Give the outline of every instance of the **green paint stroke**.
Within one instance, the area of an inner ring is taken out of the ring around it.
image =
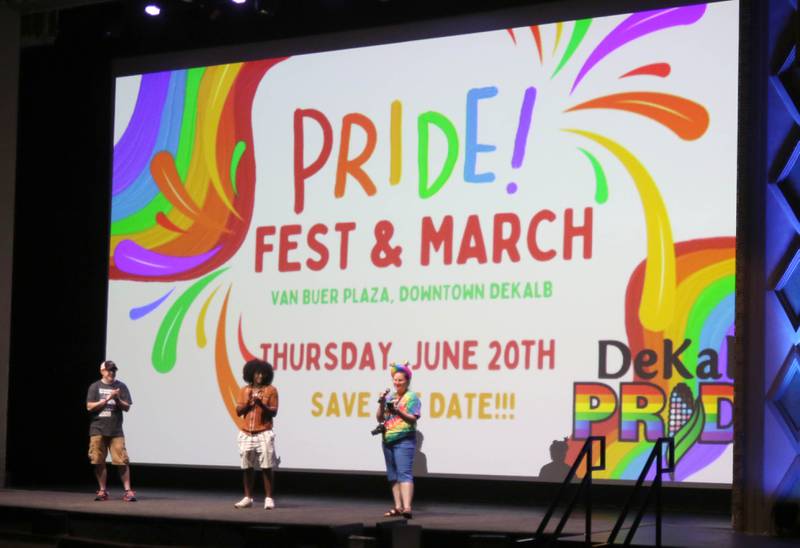
[[[730,275],[721,278],[708,285],[698,296],[688,315],[684,337],[692,342],[682,354],[682,360],[688,371],[695,377],[685,381],[692,390],[694,397],[698,396],[698,381],[696,377],[697,371],[698,354],[700,350],[699,343],[703,329],[709,316],[719,304],[731,294],[735,292],[735,275]],[[674,341],[675,345],[680,345],[684,341]]]
[[[234,194],[238,195],[237,185],[236,180],[236,174],[238,166],[242,156],[246,150],[246,143],[243,141],[238,141],[233,151],[230,169],[230,178],[232,185]]]
[[[583,153],[590,162],[593,168],[596,182],[595,198],[596,204],[604,204],[608,198],[608,191],[607,178],[601,165],[595,157],[585,149],[578,147],[578,150]]]
[[[593,20],[591,19],[576,20],[568,46],[566,48],[561,60],[550,78],[554,78],[567,63],[575,52],[585,36]]]
[[[112,223],[111,228],[111,236],[120,236],[138,233],[153,228],[156,224],[156,214],[160,211],[166,214],[172,210],[173,206],[164,196],[163,194],[159,193],[143,208],[138,211],[134,214],[119,220]]]
[[[675,434],[675,463],[677,464],[695,443],[701,434],[705,423],[705,413],[700,398],[695,400],[694,412],[689,421]]]
[[[184,104],[179,142],[177,152],[175,158],[176,167],[181,180],[185,182],[191,161],[194,144],[196,127],[197,107],[197,102],[201,80],[205,70],[204,67],[188,69],[187,76]]]
[[[223,268],[206,276],[195,283],[178,298],[164,317],[154,342],[151,359],[154,369],[160,373],[168,373],[175,366],[177,359],[177,350],[178,338],[183,321],[189,309],[198,296],[207,285],[228,269]]]
[[[459,145],[457,132],[455,127],[451,121],[441,113],[430,111],[418,116],[418,143],[419,197],[425,199],[432,197],[442,188],[453,172],[459,152]],[[429,128],[431,124],[437,126],[447,139],[447,156],[441,171],[432,185],[428,186],[429,176]]]

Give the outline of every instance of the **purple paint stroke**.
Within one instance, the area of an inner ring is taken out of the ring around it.
[[[154,310],[168,298],[174,290],[174,287],[161,297],[154,301],[148,304],[138,307],[131,308],[129,312],[129,316],[131,320],[136,320],[148,314]]]
[[[609,54],[626,44],[643,36],[657,31],[676,26],[693,24],[701,18],[706,10],[706,5],[689,6],[647,11],[631,15],[621,23],[605,37],[589,56],[579,72],[570,92],[574,92],[578,85],[590,70]]]
[[[160,277],[172,275],[187,271],[205,262],[214,256],[222,247],[218,246],[207,252],[199,255],[184,257],[178,257],[161,254],[144,248],[131,240],[122,240],[117,245],[114,252],[114,264],[121,271],[132,275],[152,277]]]
[[[675,481],[683,481],[698,471],[707,467],[721,455],[730,444],[715,444],[695,443],[684,455],[682,459],[676,464],[675,473]]]
[[[160,72],[142,75],[140,87],[135,108],[125,131],[115,147],[113,155],[112,195],[117,195],[130,185],[146,167],[153,152],[153,147],[158,135],[162,112],[167,95],[171,72]]]
[[[718,418],[719,424],[725,426],[732,425],[733,417],[733,405],[731,400],[724,398],[718,400]],[[728,437],[727,432],[724,436]]]
[[[531,123],[533,109],[536,101],[537,91],[536,87],[528,87],[525,92],[520,112],[518,126],[515,139],[515,144],[512,159],[512,168],[517,169],[523,164],[525,154],[527,141]]]

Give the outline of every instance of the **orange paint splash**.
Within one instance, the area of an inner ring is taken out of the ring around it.
[[[709,123],[709,116],[707,110],[701,105],[693,101],[678,96],[655,92],[627,92],[600,97],[580,104],[570,108],[566,112],[589,109],[613,109],[627,111],[645,116],[663,125],[671,130],[682,139],[691,141],[699,138],[707,131]]]
[[[176,167],[173,155],[167,151],[161,151],[155,155],[151,161],[150,168],[154,180],[159,189],[165,197],[175,208],[179,212],[194,223],[186,229],[183,229],[165,217],[162,219],[157,216],[156,220],[159,225],[171,231],[185,234],[194,239],[199,232],[208,236],[196,245],[185,245],[190,240],[186,239],[165,242],[163,246],[157,248],[159,252],[167,252],[167,248],[174,247],[180,247],[175,254],[179,255],[194,252],[203,252],[217,244],[220,233],[230,234],[232,231],[226,227],[227,213],[224,208],[219,206],[215,207],[215,201],[212,196],[206,195],[204,204],[199,208],[196,201],[192,198],[181,180]],[[181,246],[185,246],[184,251],[180,251]]]
[[[177,170],[173,156],[167,151],[161,151],[156,154],[151,161],[150,168],[151,173],[159,189],[169,202],[185,215],[192,219],[196,219],[198,214],[198,208],[194,201],[189,195],[184,187]]]
[[[219,319],[217,325],[215,344],[215,365],[217,380],[221,396],[226,408],[235,424],[240,428],[243,426],[243,421],[236,413],[236,402],[238,397],[239,387],[237,382],[232,372],[228,356],[226,342],[226,317],[231,288],[229,287],[220,311]]]
[[[239,349],[244,361],[249,361],[257,358],[250,352],[249,351],[245,344],[242,332],[242,319],[240,314],[238,325],[238,341]]]

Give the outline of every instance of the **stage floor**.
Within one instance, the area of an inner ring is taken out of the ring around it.
[[[361,524],[368,530],[374,530],[376,523],[387,520],[381,515],[390,505],[384,500],[337,497],[286,495],[276,497],[277,509],[265,511],[258,499],[252,508],[240,510],[232,507],[241,494],[233,490],[229,493],[147,489],[137,490],[138,502],[132,503],[122,502],[120,490],[111,492],[112,500],[95,503],[92,491],[69,491],[0,489],[0,508],[4,516],[13,516],[15,512],[38,512],[48,516],[69,516],[70,521],[87,523],[91,521],[110,523],[124,521],[147,527],[150,522],[159,527],[166,521],[188,527],[199,524],[225,524],[245,529],[252,526],[333,527]],[[533,535],[547,508],[525,508],[515,505],[466,504],[421,502],[414,509],[414,517],[409,523],[423,527],[423,539],[434,532],[441,538],[448,533],[465,538],[464,534],[504,534],[517,539]],[[683,515],[672,512],[665,514],[663,521],[663,544],[667,546],[703,547],[712,546],[719,548],[756,546],[767,547],[797,546],[799,540],[749,536],[736,533],[730,528],[730,518],[720,515]],[[616,513],[601,509],[594,512],[593,525],[593,542],[604,542],[616,519]],[[646,515],[634,539],[636,545],[654,545],[654,519]],[[583,515],[579,513],[567,523],[562,540],[580,541],[583,537]],[[7,531],[16,527],[6,519],[0,520],[0,530]],[[145,544],[182,545],[171,541]],[[22,531],[29,524],[17,524]],[[17,546],[22,544],[13,542],[4,546]],[[619,542],[627,531],[622,531]]]

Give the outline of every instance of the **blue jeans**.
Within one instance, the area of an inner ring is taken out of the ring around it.
[[[414,456],[416,451],[416,439],[413,435],[390,444],[382,444],[387,472],[387,478],[390,483],[401,482],[399,483],[413,482],[413,472],[412,474]]]

